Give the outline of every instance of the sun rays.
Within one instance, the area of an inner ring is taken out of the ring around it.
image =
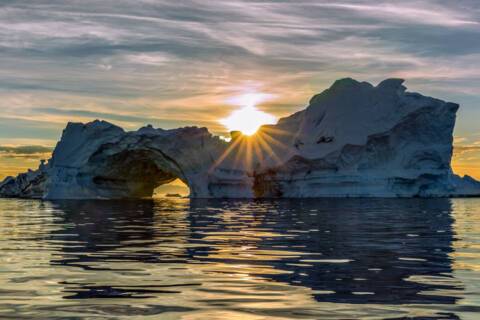
[[[228,146],[221,156],[215,161],[211,168],[210,173],[223,167],[230,167],[244,172],[250,174],[267,166],[276,166],[280,165],[292,155],[293,149],[288,142],[292,140],[291,135],[280,129],[269,126],[263,126],[257,132],[252,135],[238,135],[230,141]],[[280,139],[282,137],[285,139]]]
[[[232,97],[224,101],[229,104],[241,107],[234,111],[227,117],[219,120],[231,133],[231,140],[222,155],[218,157],[211,167],[210,172],[224,168],[232,168],[244,173],[250,174],[267,166],[277,166],[283,163],[289,156],[292,151],[291,140],[292,142],[292,134],[279,128],[276,124],[278,120],[275,116],[257,109],[257,105],[266,101],[274,99],[276,95],[258,92],[249,92],[244,94]]]

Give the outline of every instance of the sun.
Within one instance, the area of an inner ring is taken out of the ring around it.
[[[255,105],[261,101],[268,99],[269,95],[267,94],[253,93],[255,94],[247,94],[229,99],[228,101],[233,104],[237,104],[242,106],[241,108],[234,111],[227,117],[218,121],[230,131],[239,131],[246,135],[253,135],[262,125],[271,124],[275,124],[277,121],[277,117],[257,109]]]
[[[220,120],[220,123],[224,125],[229,131],[241,131],[245,135],[253,135],[262,125],[269,124],[275,124],[277,120],[274,116],[259,110],[253,106],[247,106],[233,112],[226,118]]]

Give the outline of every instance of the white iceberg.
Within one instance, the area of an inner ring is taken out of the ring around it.
[[[251,138],[234,132],[229,143],[209,133],[206,128],[189,127],[170,130],[154,129],[150,125],[131,133],[107,122],[97,120],[87,124],[69,123],[47,164],[42,164],[38,170],[5,179],[0,185],[0,196],[52,199],[110,199],[151,197],[155,188],[179,178],[189,186],[192,198],[349,197],[431,197],[480,196],[480,183],[467,176],[462,178],[454,174],[451,168],[453,133],[458,105],[406,91],[402,79],[387,79],[376,86],[346,78],[337,81],[328,89],[312,98],[307,108],[288,117],[280,119],[277,124],[264,126]]]

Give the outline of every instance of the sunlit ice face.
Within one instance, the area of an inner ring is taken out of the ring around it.
[[[220,123],[226,127],[230,131],[239,131],[246,135],[253,135],[262,125],[271,124],[275,124],[277,121],[276,117],[272,115],[257,109],[255,105],[267,100],[272,99],[273,95],[264,93],[248,93],[239,96],[233,97],[227,100],[227,103],[240,106],[240,109],[235,110],[227,117],[220,120]]]

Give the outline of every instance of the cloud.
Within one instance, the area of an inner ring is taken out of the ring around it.
[[[70,2],[41,0],[35,1],[9,1],[0,7],[0,107],[3,113],[0,123],[0,140],[17,136],[57,140],[65,122],[98,118],[119,122],[132,128],[148,123],[168,127],[199,124],[221,135],[223,128],[218,126],[217,120],[232,111],[224,102],[255,82],[257,91],[273,93],[277,98],[260,108],[281,117],[302,108],[312,95],[328,87],[335,79],[348,76],[374,82],[393,76],[406,78],[408,87],[463,104],[468,113],[459,115],[459,129],[477,115],[474,106],[479,105],[480,69],[476,66],[480,55],[480,7],[472,0],[449,1],[445,0],[405,1],[380,0],[336,1],[252,1],[230,0],[222,1],[114,0]]]
[[[458,154],[463,154],[469,152],[480,151],[480,145],[477,144],[479,143],[476,143],[472,145],[465,145],[455,146],[454,148],[455,154],[460,155]]]
[[[31,145],[27,146],[0,146],[0,151],[1,153],[22,154],[34,154],[51,152],[53,148],[49,147],[36,145]]]
[[[468,138],[464,137],[454,136],[453,144],[456,145],[462,145],[460,144],[464,143],[468,141]]]
[[[472,16],[467,12],[444,6],[436,5],[435,2],[427,1],[425,3],[409,1],[398,3],[388,3],[377,2],[374,4],[368,3],[337,3],[319,4],[319,6],[351,10],[360,14],[386,21],[396,21],[411,24],[426,24],[452,27],[473,25],[475,26],[480,24],[478,17]]]
[[[172,59],[167,56],[168,55],[162,54],[134,54],[130,55],[125,56],[129,62],[139,64],[149,65],[154,66],[163,65],[170,61]]]
[[[118,114],[103,112],[83,110],[50,108],[36,108],[35,111],[37,112],[54,115],[61,115],[69,117],[82,117],[90,120],[97,119],[104,119],[112,121],[117,121],[123,123],[131,123],[141,126],[144,124],[151,124],[157,127],[168,128],[172,128],[197,124],[198,126],[206,123],[203,121],[198,121],[182,120],[181,118],[169,119],[165,119],[146,116],[142,116],[123,114]]]
[[[49,158],[53,149],[53,148],[45,146],[37,145],[14,146],[10,146],[0,145],[0,158],[13,158],[36,159],[42,159]]]

